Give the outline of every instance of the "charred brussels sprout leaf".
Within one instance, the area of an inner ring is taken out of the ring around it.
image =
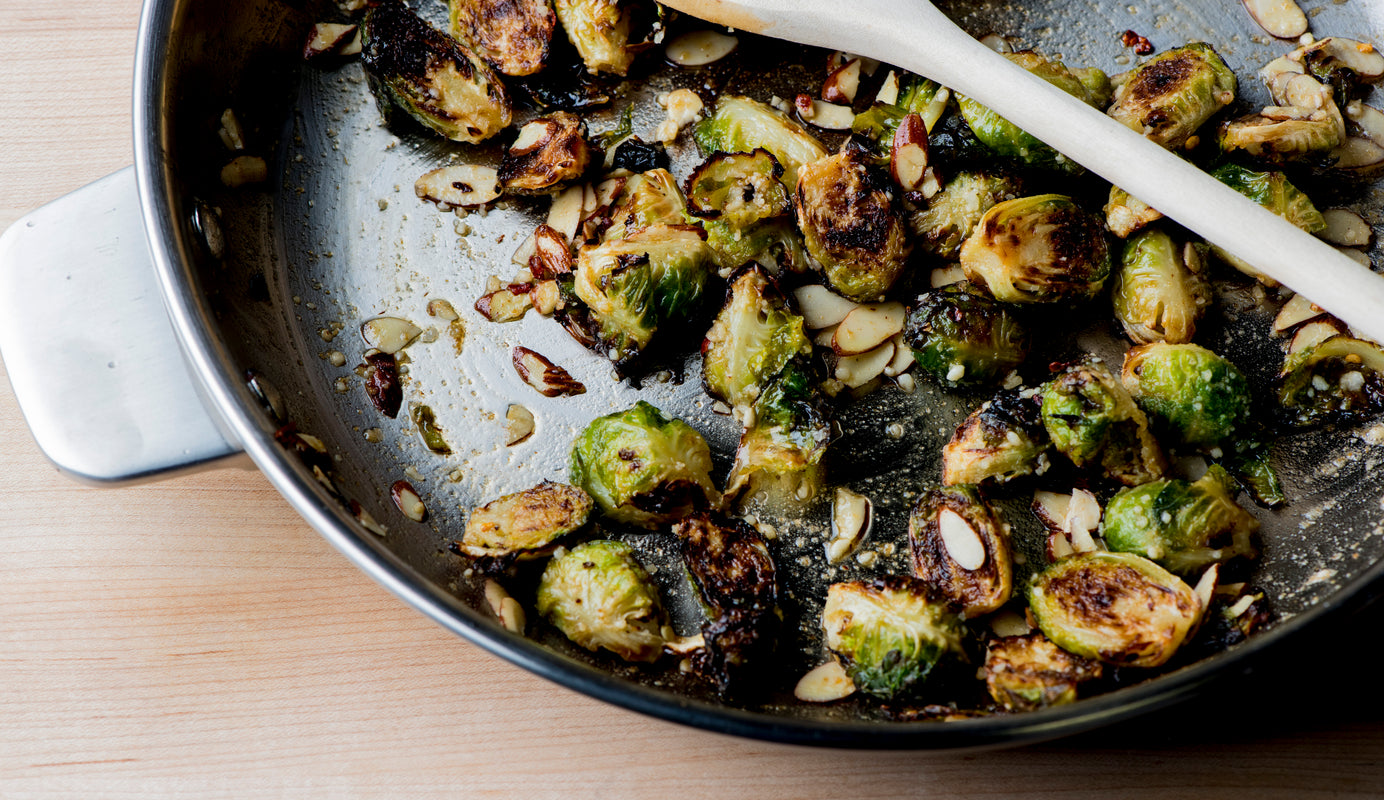
[[[703,347],[703,376],[708,392],[734,406],[752,405],[771,380],[777,376],[791,360],[811,351],[811,345],[805,333],[803,318],[790,312],[784,297],[763,269],[755,266],[744,269],[732,278],[724,305],[707,334]]]
[[[720,152],[750,152],[761,148],[772,154],[784,170],[783,179],[785,186],[791,190],[797,185],[799,169],[808,163],[819,160],[827,155],[825,147],[801,126],[780,111],[746,97],[726,94],[718,99],[713,113],[698,124],[695,130],[695,138],[704,155]]]
[[[528,76],[544,68],[557,20],[548,0],[449,0],[450,24],[453,35],[473,49],[501,73],[510,76]]]
[[[810,376],[802,363],[791,362],[777,377],[770,381],[749,410],[750,418],[742,434],[726,489],[727,496],[735,496],[749,488],[755,493],[762,490],[780,500],[803,502],[816,494],[820,480],[820,463],[831,437],[830,422],[814,389]]]
[[[569,39],[591,73],[604,73],[622,76],[626,75],[639,49],[631,44],[633,4],[616,0],[555,0],[556,15]]]
[[[1040,633],[999,638],[989,642],[985,663],[985,680],[990,696],[1006,711],[1031,711],[1075,702],[1080,683],[1101,677],[1102,667],[1099,662],[1071,654],[1058,647]]]
[[[909,517],[909,537],[914,574],[934,590],[935,594],[956,604],[968,618],[990,613],[1008,602],[1012,593],[1012,559],[1008,537],[994,512],[972,485],[925,488]]]
[[[933,598],[925,582],[904,576],[887,576],[866,582],[837,583],[829,586],[822,622],[827,647],[837,655],[854,683],[863,692],[887,699],[907,696],[920,687],[936,664],[947,654],[961,652],[961,620],[944,602]]]
[[[467,522],[460,546],[461,552],[476,557],[530,556],[546,552],[555,541],[585,525],[593,506],[593,500],[580,488],[546,481],[532,489],[504,496],[474,510]]]
[[[1117,269],[1112,294],[1115,315],[1131,340],[1141,344],[1157,342],[1182,343],[1190,341],[1201,318],[1212,301],[1211,286],[1202,273],[1204,265],[1196,246],[1179,247],[1169,235],[1159,229],[1148,229],[1130,238],[1125,243],[1121,261]]]
[[[1083,168],[985,106],[968,97],[958,95],[958,104],[961,114],[978,140],[996,155],[1017,160],[1026,166],[1072,173],[1081,173]],[[1100,89],[1102,84],[1089,72],[1085,82],[1060,62],[1051,60],[1031,51],[1004,54],[1012,61],[1067,93],[1095,107],[1099,107],[1104,99],[1101,92],[1092,93],[1087,84]]]
[[[966,238],[971,234],[986,212],[1000,203],[1020,197],[1022,184],[1019,179],[1001,172],[963,171],[950,178],[939,193],[930,199],[926,207],[912,212],[909,221],[921,249],[940,258],[950,260],[957,257]]]
[[[1124,666],[1155,667],[1167,663],[1195,626],[1203,610],[1201,601],[1186,583],[1153,562],[1132,553],[1089,552],[1076,554],[1054,563],[1035,576],[1029,590],[1030,609],[1042,633],[1061,648],[1078,656]]]
[[[1121,380],[1136,401],[1150,416],[1159,429],[1171,432],[1178,441],[1196,448],[1207,449],[1232,443],[1232,439],[1249,431],[1251,408],[1250,386],[1244,374],[1227,360],[1199,345],[1156,343],[1134,348],[1126,354]]]
[[[863,302],[877,299],[889,289],[903,272],[909,251],[904,222],[885,179],[873,174],[858,154],[840,153],[804,165],[799,172],[794,204],[807,251],[821,264],[832,288],[848,298]]]
[[[1054,446],[1079,467],[1096,466],[1107,476],[1130,487],[1162,477],[1166,464],[1162,451],[1150,431],[1146,416],[1116,377],[1100,361],[1087,361],[1069,367],[1044,386],[1042,392],[1041,417]]]
[[[1169,149],[1182,147],[1193,133],[1213,115],[1233,101],[1237,87],[1236,77],[1212,47],[1204,43],[1194,43],[1161,53],[1135,68],[1115,88],[1112,107],[1107,111],[1111,117]]]
[[[944,485],[1003,483],[1021,476],[1042,472],[1050,444],[1046,431],[1043,427],[1038,404],[1035,399],[1018,390],[1009,390],[1000,393],[969,415],[957,429],[942,451]]]
[[[1220,466],[1214,464],[1201,479],[1191,483],[1181,480],[1161,480],[1122,490],[1108,501],[1103,517],[1102,534],[1111,551],[1139,554],[1175,572],[1187,573],[1214,563],[1255,554],[1251,536],[1259,527],[1258,521],[1235,502],[1232,495],[1235,487],[1232,477]]]
[[[507,150],[498,169],[498,177],[506,193],[532,194],[552,191],[563,184],[581,177],[591,162],[590,148],[585,138],[585,124],[578,116],[561,111],[546,117],[533,120],[522,127],[516,139]]]
[[[1211,173],[1219,181],[1309,233],[1319,233],[1326,229],[1326,221],[1306,195],[1289,182],[1282,172],[1259,172],[1234,164],[1225,164]],[[1222,259],[1240,271],[1265,283],[1274,283],[1251,265],[1219,247],[1213,247],[1214,252]]]
[[[475,143],[491,138],[509,125],[512,117],[510,101],[498,76],[481,60],[450,37],[436,30],[396,0],[386,0],[368,11],[362,27],[362,59],[372,87],[383,111],[396,106],[422,125],[453,141]]]
[[[697,508],[720,498],[710,479],[711,460],[709,447],[699,432],[680,420],[668,417],[648,402],[641,401],[624,411],[597,418],[584,429],[574,444],[571,460],[571,481],[589,494],[603,513],[614,520],[649,528],[679,520]]]
[[[761,264],[775,274],[790,272],[804,272],[808,267],[808,258],[800,233],[790,217],[765,220],[740,229],[729,223],[718,219],[704,220],[702,224],[707,234],[707,245],[719,273],[723,276],[752,261]]]
[[[768,151],[761,148],[749,153],[716,153],[691,172],[685,184],[692,214],[702,218],[722,220],[739,229],[764,219],[783,216],[791,212],[791,199],[780,179],[784,170]]]
[[[605,649],[628,661],[655,662],[661,653],[664,641],[663,630],[667,619],[656,588],[628,545],[613,541],[599,540],[583,544],[552,560],[542,575],[537,592],[537,610],[574,643],[591,651]]]
[[[969,280],[987,290],[998,301],[1014,303],[1054,303],[1089,299],[1099,294],[1112,269],[1112,258],[1102,223],[1065,196],[1053,194],[1013,199],[1000,203],[987,211],[960,250],[960,262]]]
[[[610,222],[602,236],[603,242],[623,238],[653,225],[685,226],[688,221],[686,200],[671,173],[665,169],[654,169],[634,176],[626,181],[615,198],[609,214]]]
[[[1337,336],[1290,356],[1284,367],[1279,391],[1280,411],[1289,426],[1303,428],[1327,422],[1354,422],[1384,412],[1384,351],[1374,344],[1345,336]]]
[[[905,324],[904,339],[912,350],[918,365],[946,387],[969,386],[996,382],[1020,365],[1029,352],[1029,335],[1016,313],[995,300],[957,284],[922,294],[909,312]]]

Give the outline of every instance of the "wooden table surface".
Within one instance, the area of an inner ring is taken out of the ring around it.
[[[0,380],[0,797],[374,796],[681,797],[1192,797],[1377,797],[1384,793],[1384,720],[1377,641],[1384,617],[1378,610],[1333,626],[1274,663],[1197,703],[1093,734],[1020,750],[959,754],[832,752],[743,741],[633,715],[535,678],[445,632],[368,580],[305,524],[256,471],[222,470],[134,488],[97,489],[78,486],[55,472],[30,439],[7,382]],[[0,225],[8,226],[25,211],[130,163],[129,86],[139,0],[0,2]]]

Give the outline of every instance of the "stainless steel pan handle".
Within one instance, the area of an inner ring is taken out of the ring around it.
[[[123,169],[28,214],[0,236],[0,353],[22,412],[39,446],[61,471],[77,479],[99,484],[126,482],[227,464],[223,460],[241,453],[241,448],[201,397],[199,385],[187,366],[167,314],[147,248],[133,168]]]

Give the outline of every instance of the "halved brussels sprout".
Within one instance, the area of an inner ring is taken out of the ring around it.
[[[998,171],[972,171],[960,171],[950,178],[939,193],[931,198],[926,207],[911,212],[909,218],[910,226],[916,235],[921,249],[945,260],[952,260],[958,255],[965,240],[971,234],[986,212],[998,204],[1021,196],[1022,181],[1017,177]]]
[[[800,125],[778,110],[744,96],[724,94],[717,101],[714,112],[698,124],[695,131],[695,138],[704,155],[710,155],[716,152],[750,152],[762,148],[772,154],[784,170],[783,182],[790,191],[797,185],[799,168],[827,156],[827,149]]]
[[[815,495],[820,485],[820,463],[831,438],[831,425],[810,375],[801,362],[793,361],[775,378],[769,382],[751,407],[726,487],[726,497],[733,497],[749,489],[755,495],[762,491],[776,501],[802,503]]]
[[[710,477],[711,463],[710,449],[702,435],[683,421],[665,416],[659,409],[642,400],[629,409],[595,419],[576,437],[571,456],[571,483],[584,488],[604,514],[613,520],[651,529],[684,518],[694,510],[720,500]]]
[[[1195,627],[1203,611],[1202,602],[1188,584],[1158,565],[1136,554],[1095,551],[1075,554],[1052,564],[1034,577],[1029,590],[1029,608],[1041,632],[1061,648],[1076,655],[1122,666],[1155,667],[1167,663]]]
[[[1003,483],[1018,477],[1043,471],[1050,442],[1042,423],[1038,402],[1031,392],[1006,389],[987,401],[965,419],[942,450],[943,481],[944,485]]]
[[[909,695],[920,687],[936,664],[949,653],[961,653],[962,620],[943,601],[934,599],[925,583],[912,577],[891,575],[865,582],[836,583],[829,587],[822,618],[826,646],[837,655],[857,688],[869,694],[887,699]]]
[[[1234,164],[1226,164],[1210,173],[1219,181],[1309,233],[1319,233],[1326,229],[1326,221],[1306,195],[1289,182],[1282,172],[1259,172]],[[1273,281],[1243,260],[1218,247],[1212,249],[1219,257],[1238,270],[1267,284],[1274,285]]]
[[[956,604],[968,619],[995,611],[1009,601],[1012,593],[1012,559],[1008,535],[993,511],[974,486],[926,487],[909,515],[909,536],[913,573],[941,596]]]
[[[661,654],[664,642],[663,630],[668,622],[655,585],[628,545],[617,541],[597,540],[580,545],[552,560],[543,572],[537,591],[536,609],[574,643],[591,651],[605,649],[628,661],[654,662]]]
[[[1308,427],[1326,422],[1354,422],[1384,412],[1384,351],[1372,343],[1344,336],[1335,336],[1289,357],[1283,368],[1279,396],[1282,414],[1289,426]]]
[[[990,641],[985,662],[985,680],[990,696],[1006,711],[1031,711],[1070,703],[1076,701],[1079,684],[1102,676],[1102,666],[1099,662],[1071,654],[1058,647],[1040,633],[1032,633],[1027,635],[998,638]]]
[[[760,148],[748,153],[718,153],[711,156],[693,171],[685,183],[691,214],[702,218],[722,220],[737,228],[743,228],[765,219],[787,215],[792,209],[789,193],[780,180],[784,170],[767,150]]]
[[[1293,107],[1272,107],[1225,122],[1219,128],[1217,142],[1222,152],[1242,151],[1259,161],[1272,164],[1282,164],[1309,159],[1328,154],[1346,140],[1345,119],[1328,96],[1326,101],[1329,105],[1322,108]]]
[[[1043,386],[1041,414],[1044,425],[1055,447],[1079,467],[1099,466],[1106,476],[1131,487],[1162,477],[1167,465],[1162,450],[1150,431],[1147,418],[1118,379],[1099,360],[1088,360],[1069,367]]]
[[[546,481],[528,490],[504,496],[475,509],[467,521],[459,548],[463,553],[475,557],[501,557],[513,555],[528,557],[547,553],[557,540],[581,528],[587,521],[593,506],[592,498],[583,490],[569,485]]]
[[[1169,431],[1179,441],[1193,447],[1208,449],[1232,442],[1249,431],[1251,410],[1250,386],[1246,377],[1235,365],[1209,350],[1196,344],[1155,343],[1134,348],[1126,353],[1122,375],[1122,381],[1141,408],[1149,414],[1159,429]]]
[[[732,277],[724,306],[708,331],[702,347],[704,384],[710,394],[734,406],[751,405],[792,359],[810,354],[812,346],[805,333],[803,318],[790,311],[784,296],[765,270],[756,265],[745,268]]]
[[[714,219],[703,220],[702,224],[707,234],[707,244],[719,273],[723,276],[752,261],[758,263],[775,274],[806,271],[810,265],[800,232],[790,216],[763,220],[741,229],[722,220]]]
[[[590,164],[591,149],[585,138],[585,124],[580,117],[565,111],[558,111],[548,116],[533,120],[521,128],[516,139],[505,152],[498,170],[498,178],[506,193],[532,194],[552,191],[563,184],[580,178]]]
[[[985,289],[997,300],[1014,303],[1050,303],[1091,299],[1101,291],[1112,269],[1112,258],[1102,222],[1079,207],[1069,196],[1049,194],[1004,201],[987,211],[960,250],[960,262],[969,280]]]
[[[1112,107],[1107,111],[1110,116],[1168,149],[1181,148],[1203,123],[1233,101],[1237,88],[1236,77],[1210,44],[1198,42],[1160,53],[1131,71],[1115,88]]]
[[[1115,315],[1131,340],[1141,344],[1157,342],[1188,343],[1195,333],[1196,325],[1212,302],[1211,286],[1203,274],[1204,265],[1197,248],[1179,246],[1166,232],[1156,228],[1146,230],[1128,239],[1125,244],[1121,261],[1116,271],[1112,294]]]
[[[709,254],[700,229],[688,226],[652,225],[611,241],[583,247],[578,254],[574,291],[585,305],[594,329],[588,343],[618,363],[630,362],[648,347],[660,327],[669,321],[689,318],[699,308],[709,271]]]
[[[673,175],[666,169],[658,168],[634,175],[625,182],[616,196],[608,213],[609,223],[602,234],[602,241],[606,242],[627,237],[636,232],[655,225],[684,226],[689,222],[686,201]]]
[[[510,124],[512,113],[509,99],[499,77],[479,58],[450,37],[438,31],[396,0],[385,0],[368,11],[362,25],[362,61],[382,111],[397,107],[426,127],[453,141],[475,143],[491,138]]]
[[[1213,563],[1256,554],[1251,536],[1259,527],[1259,521],[1238,505],[1232,497],[1236,487],[1233,479],[1220,465],[1212,465],[1198,481],[1161,480],[1121,490],[1107,502],[1102,523],[1102,533],[1109,550],[1139,554],[1177,573],[1189,573]]]
[[[1081,173],[1083,168],[985,106],[966,96],[958,95],[957,100],[961,114],[979,141],[996,155],[1017,160],[1030,167],[1056,170],[1069,173]],[[1054,61],[1031,51],[1004,54],[1007,58],[1067,93],[1097,108],[1103,108],[1103,101],[1108,99],[1108,95],[1102,96],[1102,84],[1091,71],[1084,74],[1085,80],[1075,74],[1059,61]],[[1099,91],[1093,93],[1087,84]]]
[[[1163,218],[1162,213],[1144,203],[1119,187],[1111,186],[1108,201],[1104,208],[1107,229],[1120,238],[1127,238],[1133,233],[1158,220]]]
[[[887,180],[872,173],[859,154],[844,152],[803,165],[799,171],[794,204],[807,251],[821,264],[832,288],[848,298],[863,302],[878,300],[903,273],[909,250],[904,223]]]
[[[504,75],[515,76],[531,75],[542,69],[547,59],[552,37],[557,21],[549,0],[449,0],[450,25],[453,36],[465,43]]]
[[[637,54],[637,49],[630,44],[634,5],[620,0],[555,0],[556,15],[568,37],[590,73],[606,73],[621,76],[626,75]]]
[[[1022,363],[1029,351],[1029,333],[1015,312],[1004,305],[963,285],[954,284],[922,294],[908,312],[903,335],[919,366],[944,386],[953,387],[993,383],[1003,378]]]

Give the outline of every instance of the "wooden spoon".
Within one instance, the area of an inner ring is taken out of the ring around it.
[[[966,34],[930,3],[923,0],[718,0],[662,0],[665,4],[695,17],[766,36],[869,56],[917,73],[981,102],[1032,135],[1214,244],[1239,257],[1347,323],[1359,334],[1384,343],[1384,278],[1231,189],[1188,162],[1022,68]]]

